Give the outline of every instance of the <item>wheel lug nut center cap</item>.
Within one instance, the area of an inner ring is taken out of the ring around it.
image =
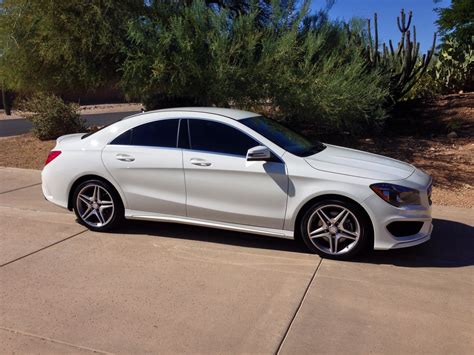
[[[338,228],[335,226],[330,226],[329,228],[329,232],[332,234],[336,234],[338,232]]]
[[[94,209],[98,209],[99,205],[95,202],[93,204],[92,202],[92,206]]]

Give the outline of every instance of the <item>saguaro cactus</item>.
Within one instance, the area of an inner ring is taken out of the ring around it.
[[[413,25],[413,36],[411,35],[410,26],[412,19],[412,11],[410,11],[407,17],[403,8],[400,16],[397,17],[397,24],[398,28],[401,33],[401,38],[395,50],[391,39],[388,46],[384,42],[382,45],[382,51],[379,50],[378,25],[376,12],[374,15],[374,36],[372,35],[371,22],[368,18],[368,36],[367,57],[371,66],[376,67],[380,67],[390,72],[390,91],[394,100],[401,98],[407,93],[424,73],[428,67],[434,53],[436,40],[436,34],[434,34],[433,42],[431,48],[427,53],[420,56],[420,44],[416,40],[416,27]]]

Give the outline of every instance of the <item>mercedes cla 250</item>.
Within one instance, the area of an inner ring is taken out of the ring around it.
[[[91,134],[73,134],[60,137],[48,157],[42,173],[42,190],[47,200],[75,212],[79,223],[94,231],[107,231],[118,225],[123,218],[190,224],[292,239],[300,237],[311,251],[336,259],[350,258],[365,248],[388,249],[412,246],[428,241],[432,230],[431,215],[431,177],[409,164],[381,156],[327,144],[311,142],[275,121],[251,112],[216,108],[177,108],[144,113],[129,117]]]

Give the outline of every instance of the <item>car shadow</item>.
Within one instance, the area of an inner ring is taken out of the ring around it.
[[[352,261],[358,263],[387,264],[404,267],[430,267],[451,268],[469,266],[474,265],[474,227],[463,223],[440,219],[433,219],[434,228],[431,240],[423,244],[408,248],[380,251],[373,251],[367,252]],[[191,240],[253,248],[285,251],[299,253],[308,253],[304,246],[300,243],[290,240],[222,230],[211,228],[169,223],[138,221],[126,221],[120,228],[116,229],[114,233],[132,234]]]
[[[307,253],[307,250],[301,245],[293,240],[244,233],[197,226],[171,223],[140,221],[125,221],[119,228],[114,229],[113,233],[135,234],[180,239],[199,241],[260,249],[265,249],[303,253]]]
[[[452,268],[470,266],[474,265],[474,227],[463,223],[441,219],[433,219],[434,228],[430,241],[420,245],[408,248],[383,251],[372,251],[353,261],[357,262],[377,264],[388,264],[405,267],[427,267]]]

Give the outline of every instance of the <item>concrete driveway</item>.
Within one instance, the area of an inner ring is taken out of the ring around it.
[[[435,231],[431,242],[411,249],[372,253],[355,262],[334,262],[306,253],[293,242],[210,229],[159,223],[128,222],[116,233],[101,234],[90,232],[76,223],[73,215],[44,201],[40,189],[39,171],[0,168],[0,353],[259,353],[306,354],[325,353],[381,353],[472,354],[474,347],[474,210],[434,206]]]

